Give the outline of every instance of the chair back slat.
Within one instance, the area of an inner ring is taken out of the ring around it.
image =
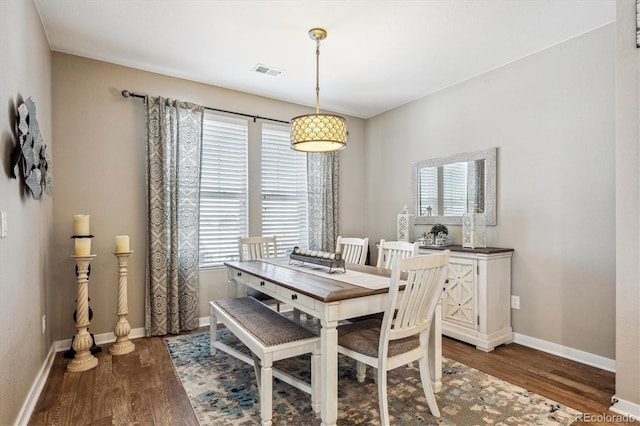
[[[342,258],[348,263],[365,265],[368,251],[368,238],[344,238],[339,235],[336,245],[336,251],[341,252]]]
[[[238,246],[240,261],[251,260],[255,260],[265,258],[277,257],[277,245],[275,236],[271,236],[267,237],[238,237]]]
[[[417,334],[429,328],[434,315],[437,304],[443,290],[447,272],[450,251],[446,250],[441,254],[425,255],[406,258],[397,258],[392,266],[392,275],[389,301],[383,321],[380,343],[381,349],[388,347],[388,341],[403,338]],[[407,273],[406,281],[400,280],[402,270]]]
[[[401,259],[418,255],[419,251],[419,245],[417,241],[413,243],[402,241],[387,241],[382,239],[379,244],[379,249],[377,263],[377,268],[391,269],[391,267],[396,258]]]

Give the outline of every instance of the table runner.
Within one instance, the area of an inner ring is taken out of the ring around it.
[[[340,269],[334,269],[335,272],[329,273],[328,267],[320,265],[308,263],[301,263],[297,262],[290,265],[290,258],[280,257],[278,258],[267,258],[259,259],[263,262],[323,277],[373,290],[388,288],[390,284],[390,278],[351,270],[344,272]]]

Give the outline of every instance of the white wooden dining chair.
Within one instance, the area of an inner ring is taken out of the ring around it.
[[[418,255],[419,253],[419,243],[417,242],[413,243],[401,241],[387,241],[382,239],[379,244],[377,261],[376,265],[378,268],[391,269],[394,259],[399,258],[405,258]],[[382,319],[382,313],[378,313],[351,318],[348,320],[352,322],[357,322],[374,318]],[[365,378],[365,372],[359,370],[359,379],[362,383]]]
[[[392,265],[392,272],[387,306],[382,320],[372,319],[338,326],[338,352],[355,359],[359,363],[377,368],[377,380],[380,416],[382,425],[390,424],[388,407],[387,386],[387,372],[398,367],[418,360],[421,381],[431,413],[438,418],[440,414],[432,387],[428,363],[428,347],[429,333],[437,305],[444,287],[449,260],[449,250],[445,250],[442,254],[424,255],[405,258],[396,257]],[[402,282],[401,277],[402,272],[407,272],[407,280]]]
[[[238,243],[239,257],[240,261],[254,260],[277,257],[277,242],[275,236],[264,236],[262,237],[238,237]],[[270,305],[275,305],[277,310],[280,311],[280,301],[271,297],[270,296],[252,288],[247,288],[246,295],[253,297],[265,304]]]
[[[369,238],[345,238],[338,236],[336,244],[336,251],[341,253],[343,259],[348,263],[363,265],[367,264],[366,263],[368,251],[368,246]]]
[[[391,266],[395,258],[405,258],[418,255],[419,253],[419,243],[417,242],[412,243],[403,241],[387,241],[382,239],[379,244],[378,256],[376,265],[378,268],[391,269]]]

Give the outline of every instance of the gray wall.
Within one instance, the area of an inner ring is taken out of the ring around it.
[[[309,113],[311,109],[292,104],[66,54],[53,53],[53,75],[56,148],[54,152],[56,199],[54,214],[54,232],[53,273],[56,286],[53,335],[55,340],[70,339],[75,330],[70,314],[74,308],[75,284],[74,265],[70,256],[73,250],[73,215],[82,213],[91,215],[92,252],[98,255],[93,261],[89,290],[94,317],[90,330],[97,334],[113,331],[116,319],[117,297],[117,262],[113,254],[116,235],[129,234],[133,253],[129,260],[129,321],[132,328],[144,327],[144,284],[146,232],[145,157],[145,107],[141,99],[125,99],[119,93],[124,89],[144,94],[175,98],[217,108],[286,120],[297,115]],[[341,153],[341,201],[346,212],[363,211],[364,195],[361,190],[364,178],[364,121],[357,118],[347,117],[349,129],[349,148]],[[228,296],[226,269],[213,269],[201,271],[200,292],[200,317],[209,317],[208,300]],[[341,216],[340,227],[344,233],[359,235],[365,232],[360,216],[347,213]],[[250,126],[250,152],[259,152],[260,122]],[[250,223],[259,224],[260,208],[253,206]],[[259,233],[259,227],[253,226],[252,232]],[[250,197],[259,203],[259,197]]]
[[[50,259],[53,215],[53,198],[46,196],[39,201],[25,195],[21,181],[9,179],[10,152],[17,140],[13,132],[15,110],[22,101],[29,97],[35,102],[38,120],[44,141],[50,149],[55,149],[52,137],[51,60],[49,47],[36,10],[32,1],[12,0],[0,2],[0,170],[0,210],[8,213],[8,237],[0,240],[0,351],[0,425],[13,424],[40,369],[52,342],[51,333],[42,334],[41,316],[49,310],[52,288]]]
[[[412,199],[410,166],[416,161],[498,146],[497,173],[497,226],[487,227],[489,246],[515,248],[512,266],[512,293],[521,297],[521,310],[512,310],[512,321],[515,332],[612,359],[615,355],[615,237],[614,100],[615,28],[612,24],[385,113],[366,121],[368,236],[373,239],[396,239],[396,213]],[[460,226],[451,226],[455,242],[461,243]],[[431,226],[418,227],[420,233]]]
[[[626,0],[619,0],[617,4],[616,77],[616,263],[616,397],[635,405],[635,413],[630,407],[622,411],[631,412],[640,418],[640,141],[640,50],[635,47],[636,12],[634,2]]]

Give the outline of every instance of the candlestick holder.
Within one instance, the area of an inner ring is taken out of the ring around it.
[[[89,304],[88,289],[90,262],[97,255],[82,255],[84,256],[72,255],[76,262],[77,293],[76,308],[76,323],[77,333],[72,342],[72,349],[76,352],[74,357],[67,366],[67,370],[71,372],[79,372],[88,370],[98,365],[98,359],[91,352],[93,341],[92,337],[88,330],[90,324],[88,302]]]
[[[93,356],[102,351],[102,348],[95,343],[95,338],[93,334],[89,333],[92,339],[92,343],[90,351]],[[71,348],[64,352],[64,358],[71,359],[75,358],[76,352],[73,347],[73,342],[77,336],[73,336],[72,341]],[[70,237],[75,241],[78,239],[90,239],[94,237],[93,235],[75,235]],[[72,317],[74,322],[78,323],[77,300],[76,301],[76,308],[73,313]],[[88,321],[91,322],[93,317],[93,312],[90,305],[88,307]],[[87,270],[87,279],[90,279],[91,266],[89,263]],[[78,266],[76,263],[75,271],[76,279],[78,279],[79,271]],[[92,301],[88,297],[88,302]]]
[[[121,355],[129,353],[135,349],[135,345],[129,340],[129,335],[131,328],[129,323],[126,317],[128,313],[127,282],[128,272],[128,258],[133,251],[117,252],[114,253],[118,260],[119,271],[118,284],[118,308],[117,313],[118,319],[116,323],[114,333],[116,337],[116,341],[109,350],[110,354],[115,355]]]

